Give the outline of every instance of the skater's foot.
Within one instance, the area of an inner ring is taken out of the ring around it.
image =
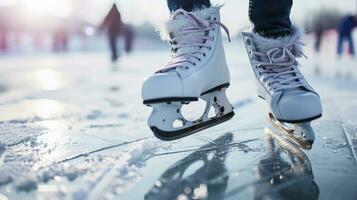
[[[307,82],[299,69],[297,58],[304,56],[302,49],[303,44],[301,40],[301,35],[295,28],[290,35],[284,37],[272,38],[266,38],[254,33],[243,33],[244,40],[257,82],[259,95],[267,101],[274,116],[278,120],[283,122],[294,123],[310,121],[322,116],[322,108],[319,95],[314,90]]]
[[[220,22],[219,7],[211,7],[206,9],[190,12],[180,9],[174,12],[169,20],[161,32],[162,38],[171,44],[172,57],[168,64],[144,81],[142,89],[142,96],[145,104],[153,107],[153,111],[149,119],[149,125],[155,134],[160,138],[166,140],[176,139],[193,133],[223,122],[229,119],[233,116],[233,109],[225,95],[225,88],[227,88],[230,80],[229,73],[225,58],[221,35],[221,27],[228,33],[227,28]],[[189,121],[184,118],[181,113],[181,109],[182,105],[198,100],[200,98],[205,101],[207,105],[203,115],[197,121]],[[212,107],[215,111],[216,115],[210,119],[207,115]]]

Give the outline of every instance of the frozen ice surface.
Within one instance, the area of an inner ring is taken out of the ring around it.
[[[116,69],[112,68],[105,53],[71,53],[60,55],[23,55],[21,59],[11,56],[0,57],[0,196],[18,200],[33,199],[131,199],[285,199],[299,196],[303,199],[356,199],[357,167],[353,153],[356,149],[357,105],[357,71],[354,60],[317,57],[308,52],[309,60],[303,62],[303,70],[314,87],[320,92],[324,105],[324,117],[312,123],[317,135],[317,139],[312,150],[304,152],[293,147],[285,148],[275,139],[264,133],[264,129],[269,126],[267,120],[267,110],[265,102],[256,97],[254,81],[245,53],[240,42],[235,41],[227,46],[227,57],[232,75],[231,86],[228,90],[228,95],[234,106],[236,115],[233,119],[225,123],[180,140],[169,142],[163,142],[156,139],[145,123],[151,109],[142,105],[141,94],[141,81],[166,61],[169,52],[162,50],[136,52],[129,56],[122,57]],[[186,110],[197,113],[193,106]]]
[[[18,123],[17,123],[13,121],[12,122],[8,122],[0,123],[0,130],[1,134],[0,141],[1,146],[5,147],[6,146],[13,146],[31,139],[31,138],[42,134],[44,130],[44,128],[40,127],[36,127],[26,126],[24,122]]]

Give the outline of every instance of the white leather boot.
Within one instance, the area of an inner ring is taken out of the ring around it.
[[[315,138],[314,132],[310,125],[310,122],[322,116],[322,108],[320,98],[314,89],[307,82],[299,69],[299,64],[296,59],[304,55],[302,49],[303,44],[301,40],[301,35],[295,27],[290,35],[283,37],[279,37],[275,39],[263,37],[255,33],[243,33],[244,41],[256,80],[259,96],[267,102],[271,112],[270,117],[273,122],[282,130],[295,138],[303,147],[310,148]],[[288,123],[292,124],[291,127]]]
[[[225,95],[225,89],[229,86],[230,78],[222,42],[221,27],[228,33],[227,27],[220,23],[219,7],[211,7],[206,9],[190,12],[180,9],[173,13],[170,20],[166,23],[161,33],[162,38],[171,44],[172,57],[168,63],[161,69],[151,76],[145,79],[142,88],[142,96],[145,105],[153,106],[153,111],[148,121],[150,127],[158,138],[165,140],[170,140],[180,138],[223,122],[234,116],[233,109]],[[192,101],[196,101],[200,98],[207,102],[206,110],[201,118],[195,121],[189,121],[184,118],[181,113],[181,106]],[[212,106],[215,110],[216,116],[209,118],[208,113]]]
[[[308,83],[300,71],[297,58],[303,56],[301,35],[295,28],[291,35],[274,39],[262,37],[254,33],[243,33],[245,45],[250,59],[257,83],[259,96],[266,100],[275,118],[280,121],[292,123],[310,121],[322,116],[322,109],[320,97]]]

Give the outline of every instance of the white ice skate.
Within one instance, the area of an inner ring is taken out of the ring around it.
[[[292,139],[297,144],[306,149],[310,149],[315,139],[315,134],[309,122],[322,116],[322,109],[320,97],[306,81],[299,69],[299,65],[296,58],[303,56],[302,48],[303,44],[301,40],[301,35],[298,30],[294,28],[292,32],[289,36],[281,37],[274,39],[262,37],[255,33],[243,33],[244,42],[246,47],[257,82],[259,96],[264,99],[268,103],[271,112],[269,118],[273,125],[279,129]]]
[[[223,47],[220,26],[228,33],[228,29],[220,22],[219,7],[211,7],[206,9],[190,12],[180,9],[173,13],[170,20],[165,25],[164,30],[161,30],[161,36],[171,44],[172,58],[166,66],[145,80],[142,89],[142,95],[145,105],[153,106],[153,111],[148,120],[148,124],[156,136],[163,140],[174,140],[194,133],[226,121],[233,117],[233,108],[226,97],[225,90],[229,86],[230,78],[229,71],[227,66]],[[186,120],[181,113],[181,107],[193,101],[198,101],[199,97],[206,102],[206,107],[204,113],[198,120],[192,121]],[[212,107],[216,114],[212,117],[207,116]]]

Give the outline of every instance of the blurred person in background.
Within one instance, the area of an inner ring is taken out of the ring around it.
[[[0,52],[6,52],[8,49],[8,31],[6,26],[1,20],[0,23]]]
[[[349,52],[354,58],[355,54],[355,51],[353,42],[353,38],[352,34],[353,30],[357,25],[357,15],[348,15],[344,17],[341,20],[337,29],[338,33],[338,36],[337,53],[340,58],[343,52],[343,47],[344,41],[347,41],[349,46]]]
[[[68,49],[68,38],[69,36],[66,30],[62,27],[53,33],[53,51],[56,52],[66,52]]]
[[[8,41],[7,32],[5,30],[1,30],[0,33],[0,52],[6,52],[8,48]]]
[[[319,8],[319,9],[315,11],[314,10],[312,15],[309,15],[305,17],[305,22],[304,26],[307,33],[310,33],[314,35],[314,49],[316,53],[320,52],[322,46],[322,42],[324,37],[330,33],[331,31],[335,31],[337,28],[343,15],[336,11],[336,9],[332,8]]]
[[[106,17],[105,17],[103,22],[98,29],[102,30],[106,30],[107,32],[108,39],[111,52],[111,58],[112,62],[116,62],[119,56],[118,53],[117,44],[117,40],[119,36],[120,31],[122,27],[122,24],[121,15],[118,10],[116,4],[113,4],[113,5]]]
[[[107,31],[107,35],[110,49],[111,53],[111,61],[114,63],[118,60],[119,56],[117,41],[120,36],[123,36],[125,41],[125,51],[129,53],[132,49],[132,45],[134,36],[134,32],[132,27],[128,25],[123,23],[122,20],[121,15],[115,3],[113,5],[103,22],[99,27],[99,30],[102,31],[104,30]]]
[[[124,38],[125,42],[125,45],[124,49],[126,53],[130,53],[132,51],[134,38],[135,36],[134,29],[131,25],[123,23],[122,25],[121,34]]]
[[[315,35],[315,39],[314,48],[315,52],[319,53],[320,51],[322,41],[324,32],[322,28],[320,27],[318,27],[314,33]]]

